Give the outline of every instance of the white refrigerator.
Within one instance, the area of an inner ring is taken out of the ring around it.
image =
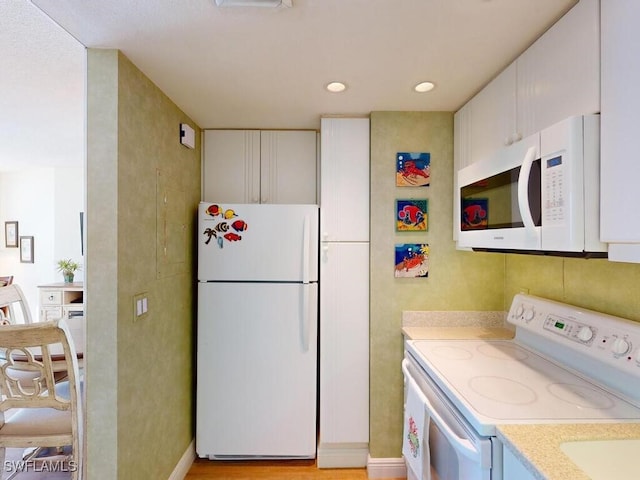
[[[196,451],[199,457],[214,459],[287,458],[314,458],[316,451],[318,269],[318,205],[237,204],[203,203],[198,208],[198,290],[196,420]]]

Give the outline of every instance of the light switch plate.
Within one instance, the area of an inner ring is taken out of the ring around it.
[[[133,300],[133,317],[134,321],[142,319],[148,317],[148,306],[149,308],[148,294],[147,292],[143,292],[138,294],[134,295]]]

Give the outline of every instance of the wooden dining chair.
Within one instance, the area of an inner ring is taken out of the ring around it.
[[[15,284],[11,284],[4,287],[0,288],[0,324],[11,324],[22,323],[29,324],[33,322],[29,306],[25,297],[19,285]],[[16,307],[19,307],[22,315],[21,319],[16,316]]]
[[[0,287],[4,287],[11,284],[13,281],[13,276],[0,276]],[[7,307],[0,307],[0,321],[1,323],[4,316],[5,318],[8,314],[8,310]]]
[[[75,348],[64,319],[23,325],[9,325],[0,328],[0,348],[5,352],[0,362],[0,465],[4,465],[6,448],[38,447],[31,456],[24,458],[24,465],[31,465],[34,461],[47,462],[38,456],[43,449],[56,449],[63,452],[65,447],[71,447],[70,454],[66,456],[64,466],[48,466],[70,471],[72,480],[80,478],[82,467],[82,418],[79,377]],[[62,347],[68,370],[68,382],[56,385],[52,360],[49,351],[53,346]],[[20,362],[23,369],[25,361],[37,376],[26,378],[15,375],[14,364]]]

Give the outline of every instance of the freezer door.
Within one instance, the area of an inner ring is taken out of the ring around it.
[[[313,282],[318,280],[318,205],[232,204],[203,203],[199,207],[198,255],[198,281],[258,281]]]
[[[199,283],[197,347],[196,450],[199,456],[222,459],[274,456],[285,458],[314,458],[316,449],[317,307],[318,294],[317,285],[282,284]]]

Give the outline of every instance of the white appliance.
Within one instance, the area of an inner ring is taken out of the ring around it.
[[[457,199],[460,203],[460,220],[458,228],[458,247],[482,250],[531,252],[577,256],[606,256],[607,246],[599,241],[599,115],[571,117],[499,151],[491,157],[472,164],[460,170],[457,177]]]
[[[640,422],[640,391],[637,387],[640,376],[640,324],[616,317],[536,297],[519,294],[514,297],[507,320],[516,326],[516,334],[514,340],[408,340],[405,344],[405,356],[402,367],[406,382],[415,381],[419,387],[418,393],[428,412],[428,440],[430,455],[431,478],[435,480],[464,479],[502,480],[502,444],[496,436],[496,425],[506,424],[590,423],[609,423]]]
[[[314,458],[316,450],[318,264],[318,207],[314,205],[238,204],[203,203],[199,205],[198,260],[197,390],[196,397],[196,451],[199,456],[214,459],[289,458]]]

